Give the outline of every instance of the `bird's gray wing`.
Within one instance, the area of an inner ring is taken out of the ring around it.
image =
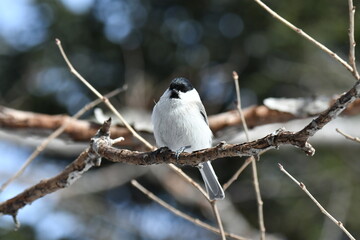
[[[200,113],[202,116],[207,125],[210,125],[208,124],[208,120],[207,116],[206,111],[202,103],[200,102],[198,103],[197,103]]]

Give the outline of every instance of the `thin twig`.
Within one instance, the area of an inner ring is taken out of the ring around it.
[[[237,180],[239,176],[248,165],[253,161],[253,157],[248,157],[242,165],[235,173],[223,186],[224,191],[228,189],[233,182]]]
[[[241,104],[240,89],[239,84],[239,80],[237,72],[233,71],[233,77],[235,85],[237,100],[237,109],[240,115],[240,116],[246,137],[247,141],[250,141],[249,133],[247,125],[242,109]]]
[[[301,29],[292,24],[275,12],[260,0],[253,0],[258,4],[275,18],[284,24],[288,27],[296,32],[301,36],[308,40],[314,44],[322,50],[328,54],[340,63],[347,69],[351,72],[353,72],[353,67],[350,65],[344,60],[332,51],[322,44],[310,36]]]
[[[222,222],[218,209],[216,205],[216,201],[212,201],[210,202],[215,216],[217,222],[220,230],[220,233],[222,240],[226,240],[226,237]]]
[[[24,171],[30,164],[46,147],[50,142],[61,134],[67,127],[70,124],[71,120],[77,119],[81,117],[85,112],[91,109],[102,102],[102,100],[101,99],[97,99],[87,104],[82,108],[75,114],[67,119],[62,126],[61,126],[52,133],[39,145],[36,148],[33,152],[27,159],[17,172],[1,185],[0,192],[4,191],[7,186],[21,175]],[[105,97],[110,98],[116,95],[125,90],[126,90],[126,86],[122,87],[124,88],[120,88],[116,89],[105,95]]]
[[[169,167],[173,170],[186,181],[190,183],[192,185],[197,189],[198,189],[203,196],[209,201],[211,201],[208,196],[208,195],[204,189],[196,182],[190,177],[179,168],[177,167],[173,164],[169,164]]]
[[[230,187],[231,184],[238,179],[239,176],[246,167],[250,164],[254,157],[252,156],[250,157],[248,157],[243,164],[235,173],[223,186],[224,191],[225,190]],[[265,150],[257,154],[260,156],[269,150]]]
[[[346,138],[353,141],[360,143],[360,138],[358,137],[354,137],[345,133],[340,130],[341,129],[336,128],[336,131],[342,135]]]
[[[137,133],[123,117],[115,108],[110,102],[107,98],[102,95],[87,81],[82,77],[72,65],[62,47],[60,39],[56,39],[56,43],[65,61],[69,68],[71,73],[72,73],[85,85],[100,99],[105,103],[110,110],[114,113],[136,138],[144,144],[150,149],[154,149],[154,147],[147,141]]]
[[[201,221],[201,220],[194,218],[173,207],[156,196],[151,192],[145,188],[138,182],[135,180],[131,180],[131,184],[143,193],[148,197],[176,215],[185,219],[195,224],[215,233],[219,234],[221,233],[219,229]],[[243,240],[247,239],[237,235],[230,233],[225,233],[225,235],[234,239]]]
[[[256,158],[253,158],[252,162],[251,160],[252,166],[253,180],[256,196],[258,208],[258,218],[260,230],[260,238],[261,240],[265,240],[266,229],[265,227],[263,209],[263,202],[261,196],[260,188],[258,178],[256,162]]]
[[[348,0],[349,10],[349,54],[349,62],[353,69],[352,74],[353,72],[354,77],[358,80],[360,79],[360,77],[357,70],[356,63],[355,58],[356,60],[355,54],[355,50],[356,44],[354,36],[354,28],[355,30],[354,23],[355,11],[355,7],[353,4],[353,0]]]
[[[289,178],[299,186],[310,198],[318,207],[324,215],[325,215],[339,227],[351,240],[355,240],[355,239],[347,230],[344,226],[342,222],[337,220],[329,213],[325,210],[325,209],[307,189],[305,185],[301,182],[297,181],[290,173],[289,174],[279,162],[278,165],[281,171],[286,174]]]
[[[254,156],[249,158],[251,160],[253,177],[253,182],[256,195],[257,202],[258,208],[258,217],[260,232],[260,238],[261,240],[265,240],[265,233],[266,231],[264,222],[263,209],[263,202],[261,196],[258,177],[256,160],[254,159],[260,158],[258,154],[255,158]],[[237,97],[237,108],[241,117],[247,141],[249,142],[250,140],[248,129],[244,115],[242,111],[241,104],[241,100],[239,82],[238,75],[234,70],[233,72],[233,77],[235,84],[236,91]],[[245,166],[246,161],[243,166]]]
[[[238,75],[234,70],[233,72],[233,77],[235,85],[237,100],[237,105],[236,103],[238,113],[240,117],[245,133],[247,141],[249,141],[250,138],[249,137],[247,125],[241,106],[240,90],[239,85],[238,79]],[[224,190],[226,190],[234,181],[238,179],[239,176],[246,167],[250,164],[253,159],[252,155],[251,157],[247,158],[243,164],[235,173],[223,186]]]

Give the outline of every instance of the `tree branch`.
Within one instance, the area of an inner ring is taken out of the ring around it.
[[[297,33],[301,36],[309,41],[328,54],[337,61],[341,64],[348,70],[353,73],[353,67],[349,65],[349,64],[336,54],[324,45],[319,42],[305,32],[301,29],[297,27],[282,17],[270,8],[264,3],[260,0],[254,0],[257,4],[265,10],[273,17],[278,20],[286,26],[288,27]]]
[[[67,166],[61,173],[56,176],[52,178],[40,181],[39,183],[25,190],[21,193],[14,197],[0,204],[0,215],[9,215],[13,216],[15,221],[18,210],[38,199],[63,188],[66,188],[70,186],[83,175],[86,171],[88,171],[91,167],[100,165],[100,160],[99,156],[94,149],[91,141],[91,146],[82,152],[77,159]],[[111,118],[105,122],[94,137],[94,139],[103,138],[111,142],[109,135],[109,131],[111,122]]]
[[[349,46],[350,44],[349,51],[349,62],[353,69],[352,73],[357,80],[359,80],[360,78],[359,74],[357,70],[356,63],[355,58],[356,60],[355,54],[355,50],[356,44],[354,36],[354,32],[355,26],[354,22],[355,14],[355,7],[353,4],[353,0],[348,0],[349,10]]]
[[[266,238],[266,230],[264,220],[263,205],[263,201],[261,195],[258,177],[257,166],[257,165],[256,161],[259,160],[259,155],[255,155],[247,159],[251,160],[254,189],[255,191],[258,207],[258,217],[260,232],[260,240],[265,240]],[[234,71],[233,72],[233,77],[235,84],[237,99],[237,109],[241,118],[243,127],[246,137],[246,139],[249,143],[250,139],[250,138],[247,125],[241,106],[241,102],[240,91],[238,74]],[[243,168],[241,166],[238,171],[235,174],[235,176],[238,176],[240,171],[241,172]],[[246,161],[243,165],[243,166],[247,166]]]
[[[309,197],[318,207],[324,215],[325,215],[339,227],[351,240],[355,240],[355,239],[351,234],[344,226],[342,222],[337,220],[320,204],[312,194],[308,191],[306,187],[303,183],[296,180],[291,174],[287,172],[281,164],[278,164],[279,167],[282,172],[286,174],[289,178],[299,186]]]
[[[84,120],[75,120],[66,115],[52,115],[42,114],[18,110],[0,106],[0,127],[7,128],[26,128],[47,129],[54,130],[62,126],[65,122],[69,122],[63,132],[75,141],[88,141],[94,135],[101,124],[94,123]],[[301,119],[318,115],[321,112],[299,116],[289,113],[271,109],[263,105],[255,106],[243,110],[244,116],[247,123],[250,128],[272,123],[285,122],[296,119]],[[235,126],[239,126],[242,124],[242,120],[237,110],[232,110],[230,111],[210,116],[209,117],[209,124],[211,129],[215,133],[228,127]],[[137,143],[131,133],[126,127],[116,125],[112,125],[110,130],[113,137],[115,138],[123,136],[126,140],[120,143],[121,146],[133,146]],[[354,102],[350,103],[342,113],[342,115],[352,116],[360,113],[360,100],[356,99]],[[329,101],[329,107],[337,100],[335,99]],[[146,132],[140,132],[143,136]]]
[[[0,107],[0,127],[5,128],[26,128],[47,129],[54,130],[60,127],[66,123],[66,128],[65,126],[64,132],[75,141],[89,141],[99,128],[102,125],[84,120],[73,119],[69,116],[65,115],[49,115],[17,110],[1,106]],[[127,128],[123,127],[115,126],[111,126],[111,132],[114,137],[123,137],[127,140],[121,144],[124,145],[133,143],[132,139],[132,134]]]
[[[226,240],[226,236],[223,225],[220,215],[219,211],[216,205],[216,200],[210,202],[214,215],[219,227],[221,238],[222,240]]]
[[[30,164],[46,147],[51,141],[57,137],[67,128],[70,123],[69,121],[65,121],[60,127],[53,132],[45,139],[42,142],[33,152],[27,159],[23,165],[22,165],[18,171],[2,184],[0,188],[0,192],[4,191],[5,188],[13,181],[21,175]],[[97,99],[87,104],[71,117],[67,119],[69,120],[73,120],[77,119],[81,116],[87,111],[91,109],[100,103],[101,103],[101,99]],[[125,85],[124,87],[120,89],[116,89],[105,95],[110,98],[123,91],[127,88],[126,87]]]
[[[221,234],[221,230],[201,221],[201,220],[194,218],[178,210],[156,196],[151,192],[145,188],[138,182],[135,180],[131,180],[131,184],[143,193],[149,198],[156,202],[176,215],[185,219],[189,221],[210,231],[214,232],[218,234]],[[249,239],[241,237],[237,235],[230,233],[224,232],[225,236],[235,239],[240,240],[249,240]]]
[[[339,129],[337,128],[336,127],[336,131],[346,138],[347,139],[351,140],[355,142],[360,143],[360,138],[358,137],[354,137],[350,135],[345,133]]]
[[[154,149],[154,147],[146,140],[135,131],[132,127],[115,108],[111,103],[108,98],[107,98],[100,93],[84,78],[82,76],[73,66],[69,60],[63,48],[59,39],[55,39],[55,41],[65,61],[68,66],[71,73],[73,74],[87,87],[100,99],[104,102],[107,107],[116,115],[130,132],[131,132],[133,136],[143,143],[146,146],[150,149]]]
[[[253,128],[254,127],[272,123],[286,122],[297,119],[302,119],[319,115],[321,112],[301,114],[302,115],[296,115],[288,112],[284,112],[272,109],[268,107],[263,105],[253,106],[243,110],[244,117],[249,128]],[[209,117],[209,124],[211,129],[215,133],[227,127],[236,126],[240,126],[243,122],[237,110],[232,110],[230,111],[210,116]],[[358,99],[353,102],[347,106],[347,109],[342,112],[342,115],[346,115],[348,116],[355,115],[360,113],[360,100]],[[332,106],[337,99],[330,99],[327,106]],[[302,112],[300,108],[298,112]]]
[[[104,157],[114,162],[123,162],[132,164],[143,165],[166,163],[172,163],[195,166],[202,162],[228,156],[255,155],[264,150],[278,147],[283,144],[293,144],[304,145],[291,138],[295,134],[282,130],[269,135],[261,139],[247,143],[239,144],[220,144],[215,147],[202,150],[190,153],[181,153],[177,159],[176,153],[167,148],[161,148],[152,152],[139,152],[116,148],[112,147],[113,142],[110,138],[110,127],[111,121],[109,118],[103,125],[92,139],[90,147],[82,152],[78,158],[74,162],[67,166],[65,170],[56,176],[47,180],[43,180],[14,197],[0,204],[0,214],[13,216],[15,220],[18,210],[38,199],[46,195],[61,189],[68,187],[94,165],[100,165],[99,158]],[[310,154],[315,152],[309,144],[305,151]]]

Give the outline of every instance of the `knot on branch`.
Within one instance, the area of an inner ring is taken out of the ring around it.
[[[280,135],[285,132],[286,132],[284,127],[283,127],[281,128],[280,128],[275,131],[269,135],[268,136],[266,139],[266,140],[270,147],[271,146],[275,147],[275,149],[278,149],[280,144],[277,142],[279,135]]]
[[[109,119],[105,121],[98,131],[94,137],[96,138],[97,137],[104,137],[102,136],[110,137],[110,128],[112,120],[111,117]]]
[[[106,120],[97,132],[93,138],[91,138],[90,144],[90,148],[88,153],[90,158],[94,159],[94,165],[96,166],[100,166],[101,164],[101,157],[98,151],[99,151],[99,147],[100,147],[104,145],[108,146],[112,146],[113,141],[110,138],[110,134],[111,118],[107,119],[109,120]]]
[[[265,137],[267,144],[271,147],[278,149],[280,145],[289,144],[294,146],[300,149],[305,152],[308,156],[312,156],[315,154],[315,150],[310,143],[307,142],[309,135],[305,134],[303,130],[296,132],[287,131],[283,128],[280,128],[274,132],[269,135]]]

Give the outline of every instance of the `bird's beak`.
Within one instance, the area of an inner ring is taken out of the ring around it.
[[[179,98],[179,91],[175,89],[172,89],[171,91],[170,98]]]

